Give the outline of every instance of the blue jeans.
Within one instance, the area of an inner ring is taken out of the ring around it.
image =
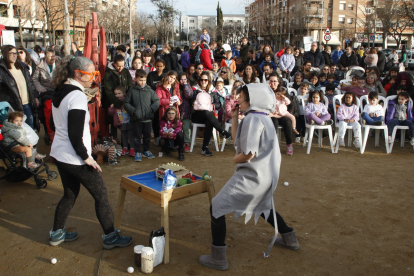
[[[380,121],[384,121],[384,117],[383,116],[377,117],[370,117],[368,113],[364,112],[361,115],[362,119],[365,120],[368,125],[372,125],[374,123],[372,122]]]
[[[33,129],[34,129],[33,120],[32,110],[30,104],[27,104],[23,105],[23,111],[27,118],[25,122]]]
[[[408,126],[410,132],[411,138],[414,138],[414,123],[408,120],[400,121],[397,119],[393,119],[388,122],[388,132],[389,136],[391,136],[394,128],[396,126]]]

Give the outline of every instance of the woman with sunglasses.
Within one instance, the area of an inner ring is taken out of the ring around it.
[[[26,65],[28,70],[30,74],[30,76],[32,76],[36,68],[36,64],[32,60],[29,52],[22,46],[18,46],[17,48],[18,54],[18,59]]]
[[[133,238],[121,236],[118,230],[114,228],[114,222],[113,213],[108,198],[106,186],[100,173],[102,170],[92,157],[91,136],[89,127],[88,94],[85,89],[90,88],[92,84],[99,76],[92,61],[84,57],[65,56],[57,67],[53,75],[53,83],[56,88],[53,94],[53,105],[52,110],[55,128],[55,135],[50,154],[54,159],[60,174],[64,191],[63,196],[56,208],[53,228],[50,232],[50,238],[49,242],[52,246],[56,246],[64,242],[73,241],[78,238],[78,233],[65,231],[66,221],[78,195],[81,183],[95,200],[95,211],[104,233],[103,248],[108,249],[130,246]]]
[[[18,52],[15,46],[11,45],[6,45],[1,48],[1,51],[3,56],[0,60],[0,102],[8,102],[15,111],[23,111],[27,118],[26,122],[30,127],[38,129],[39,127],[35,112],[38,105],[36,101],[35,96],[37,93],[27,68],[22,61],[18,60]]]
[[[223,68],[222,66],[218,72],[218,76],[222,78],[225,86],[233,86],[236,79],[234,75],[232,69],[231,71],[230,67],[224,66]]]
[[[197,85],[198,81],[199,77],[200,79],[201,74],[204,70],[204,68],[203,64],[199,63],[196,63],[194,67],[195,67],[195,72],[193,74],[189,75],[190,77],[190,85],[192,86]]]
[[[191,118],[191,122],[199,124],[205,124],[204,138],[201,153],[206,156],[212,156],[212,153],[209,151],[208,146],[212,135],[213,127],[221,134],[227,138],[227,139],[231,137],[231,134],[223,129],[215,116],[213,111],[209,111],[212,109],[198,109],[197,111],[195,106]],[[200,100],[197,96],[201,93],[207,93],[211,96],[211,101],[208,105],[212,104],[215,110],[221,109],[221,104],[218,93],[214,93],[214,87],[211,82],[211,78],[209,72],[202,72],[200,77],[198,80],[198,84],[193,87],[194,92],[193,99],[195,101],[200,102]]]

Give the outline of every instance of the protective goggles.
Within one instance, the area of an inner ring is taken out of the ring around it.
[[[100,72],[98,71],[94,71],[90,73],[83,71],[79,70],[75,70],[75,74],[76,72],[80,72],[82,74],[88,75],[90,76],[90,80],[88,80],[92,82],[94,81],[98,81],[100,76]]]

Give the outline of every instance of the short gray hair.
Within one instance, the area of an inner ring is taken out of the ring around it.
[[[93,62],[89,59],[85,57],[74,57],[73,55],[69,55],[64,57],[56,68],[53,74],[53,78],[52,83],[55,87],[59,86],[66,82],[68,78],[74,78],[75,74],[75,70],[80,70],[85,71],[89,65],[93,64]]]

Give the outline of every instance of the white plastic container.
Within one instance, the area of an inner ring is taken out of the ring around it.
[[[153,272],[154,265],[154,261],[153,256],[154,252],[152,248],[150,247],[145,247],[141,249],[141,271],[144,273],[148,274]]]

